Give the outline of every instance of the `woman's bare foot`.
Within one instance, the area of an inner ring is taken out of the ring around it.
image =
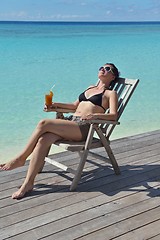
[[[27,193],[32,191],[33,189],[33,185],[31,184],[32,185],[28,184],[25,184],[27,185],[23,184],[20,188],[19,190],[12,194],[12,199],[18,199],[16,200],[21,199],[27,194]]]
[[[17,158],[17,159],[10,161],[9,162],[4,164],[0,164],[0,170],[12,170],[16,168],[20,167],[24,165],[25,161],[24,161],[21,159]]]

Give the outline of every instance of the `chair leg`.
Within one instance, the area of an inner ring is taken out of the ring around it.
[[[108,146],[106,143],[105,146],[104,145],[106,151],[108,155],[114,170],[116,175],[119,175],[120,174],[120,170],[114,155],[112,151],[110,145],[109,147],[109,143]]]
[[[76,172],[71,185],[70,187],[70,191],[74,191],[76,188],[81,177],[82,172],[86,161],[90,146],[92,142],[94,131],[95,131],[93,127],[93,124],[91,124],[88,135],[85,145],[85,147],[80,159],[80,163],[79,164]]]
[[[79,181],[81,177],[82,172],[86,161],[89,150],[85,150],[81,156],[80,162],[79,164],[76,172],[71,185],[70,187],[70,191],[74,191],[77,187]]]
[[[114,170],[116,175],[119,175],[120,174],[120,170],[116,160],[109,144],[107,140],[100,129],[96,126],[95,125],[95,129],[100,138],[105,149],[107,153],[109,158]]]

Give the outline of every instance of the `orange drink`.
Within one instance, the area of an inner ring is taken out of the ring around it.
[[[53,93],[51,90],[50,93],[45,95],[45,103],[47,106],[51,106],[52,105],[52,101]]]

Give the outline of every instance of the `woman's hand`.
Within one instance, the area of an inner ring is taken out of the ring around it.
[[[45,104],[43,111],[47,112],[51,112],[55,110],[55,109],[58,107],[54,105],[54,103],[51,104],[53,105],[49,105],[49,106]]]

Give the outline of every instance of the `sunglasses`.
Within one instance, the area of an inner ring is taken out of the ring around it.
[[[104,67],[103,66],[99,68],[99,71],[106,70],[104,71],[111,72],[113,74],[114,74],[113,69],[112,71],[111,67],[108,66]]]

